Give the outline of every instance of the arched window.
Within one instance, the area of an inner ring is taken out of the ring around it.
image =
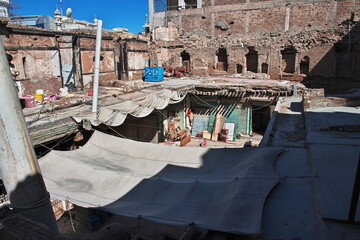
[[[263,63],[261,66],[261,73],[269,74],[268,73],[268,64],[267,63]]]
[[[243,72],[243,68],[241,64],[237,64],[236,67],[236,72],[239,74]]]
[[[227,52],[225,48],[219,48],[219,49],[216,55],[217,55],[217,59],[218,61],[217,66],[217,70],[220,71],[227,71],[228,64],[227,63]]]
[[[24,78],[27,79],[28,78],[27,65],[26,57],[23,57],[22,60],[22,64],[23,68]]]
[[[255,51],[254,47],[248,47],[248,54],[246,54],[246,63],[247,71],[254,72],[252,73],[257,73],[258,71],[258,56],[257,51]]]
[[[281,51],[282,56],[281,71],[281,72],[294,74],[293,73],[295,72],[295,62],[296,52],[295,48],[291,46],[292,47],[285,48],[285,49]]]
[[[300,65],[300,74],[308,75],[309,71],[309,66],[310,60],[308,56],[306,56],[301,60]]]

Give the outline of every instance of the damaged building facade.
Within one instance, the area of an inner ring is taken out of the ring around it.
[[[162,60],[164,64],[173,67],[185,67],[190,64],[191,74],[199,76],[218,75],[251,75],[256,78],[283,80],[316,82],[334,80],[340,83],[357,80],[360,72],[359,63],[359,49],[356,39],[358,39],[358,26],[360,2],[356,0],[311,0],[291,1],[279,0],[275,1],[267,0],[238,0],[224,1],[220,0],[188,1],[181,0],[177,1],[150,0],[150,25],[152,29],[152,40],[150,48],[151,57]]]
[[[263,134],[274,109],[278,97],[293,94],[288,84],[284,90],[269,82],[269,79],[301,82],[310,87],[320,85],[338,89],[358,80],[359,69],[358,20],[360,2],[354,0],[332,1],[325,0],[313,1],[255,1],[249,0],[235,1],[177,1],[149,0],[149,22],[150,34],[146,36],[123,32],[103,30],[100,63],[100,86],[118,88],[123,92],[135,90],[128,88],[130,80],[142,80],[145,74],[144,70],[149,60],[173,69],[182,68],[187,76],[213,76],[203,81],[208,83],[195,84],[188,92],[188,97],[181,103],[142,119],[128,117],[125,123],[116,129],[121,134],[135,140],[153,141],[169,134],[168,124],[174,119],[179,119],[180,128],[186,128],[186,114],[190,108],[195,117],[191,123],[194,135],[204,131],[217,135],[214,130],[217,120],[233,129],[230,139],[236,140],[240,135],[249,135],[254,132]],[[95,49],[95,30],[87,29],[65,29],[51,30],[7,24],[4,42],[6,53],[13,55],[13,63],[20,74],[16,79],[22,93],[32,95],[38,89],[44,89],[47,94],[58,93],[60,88],[67,86],[72,90],[91,90],[94,73]],[[268,80],[264,83],[240,84],[236,81],[244,78]],[[132,81],[141,88],[145,88],[144,84],[139,81]],[[225,76],[236,76],[229,80]],[[219,114],[226,119],[221,121]],[[149,135],[148,126],[152,126]],[[55,15],[59,16],[58,10]]]
[[[95,30],[80,30],[56,31],[24,26],[8,24],[6,31],[6,38],[4,38],[5,51],[13,57],[13,63],[19,74],[16,79],[22,94],[33,94],[36,89],[44,89],[50,93],[58,93],[60,88],[67,86],[70,88],[85,89],[91,89],[94,73],[95,49],[96,38]],[[142,79],[144,75],[145,61],[148,57],[147,42],[146,38],[140,35],[128,33],[119,33],[105,30],[102,39],[100,66],[100,80],[102,85],[121,87],[119,80],[127,80]]]

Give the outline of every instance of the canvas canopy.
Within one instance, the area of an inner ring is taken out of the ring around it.
[[[90,121],[92,125],[97,126],[101,124],[105,124],[111,126],[117,126],[121,125],[129,114],[132,116],[139,118],[145,117],[152,113],[155,109],[160,110],[164,109],[170,104],[175,104],[180,102],[187,96],[187,91],[179,91],[167,89],[152,89],[141,91],[142,95],[134,99],[120,99],[119,102],[112,104],[108,106],[101,106],[95,116],[93,113],[81,114],[74,117],[77,122],[81,122],[82,120],[86,120]]]
[[[107,211],[120,215],[138,217],[166,224],[185,225],[192,223],[201,228],[241,234],[260,234],[262,211],[266,197],[271,190],[278,182],[280,178],[275,172],[274,164],[282,149],[278,148],[217,149],[197,148],[184,148],[158,145],[133,141],[115,137],[99,132],[95,132],[86,145],[76,151],[52,151],[38,161],[48,190],[52,197],[61,200],[68,200],[82,207],[100,207]]]

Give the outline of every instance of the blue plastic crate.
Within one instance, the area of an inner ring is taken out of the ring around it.
[[[164,68],[162,67],[145,67],[145,81],[150,82],[159,82],[164,80]]]

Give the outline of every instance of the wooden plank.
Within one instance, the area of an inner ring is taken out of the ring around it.
[[[218,134],[220,133],[221,129],[223,126],[225,121],[225,117],[220,113],[217,113],[215,120],[215,126],[214,126],[212,135],[211,140],[216,141],[218,140]]]

